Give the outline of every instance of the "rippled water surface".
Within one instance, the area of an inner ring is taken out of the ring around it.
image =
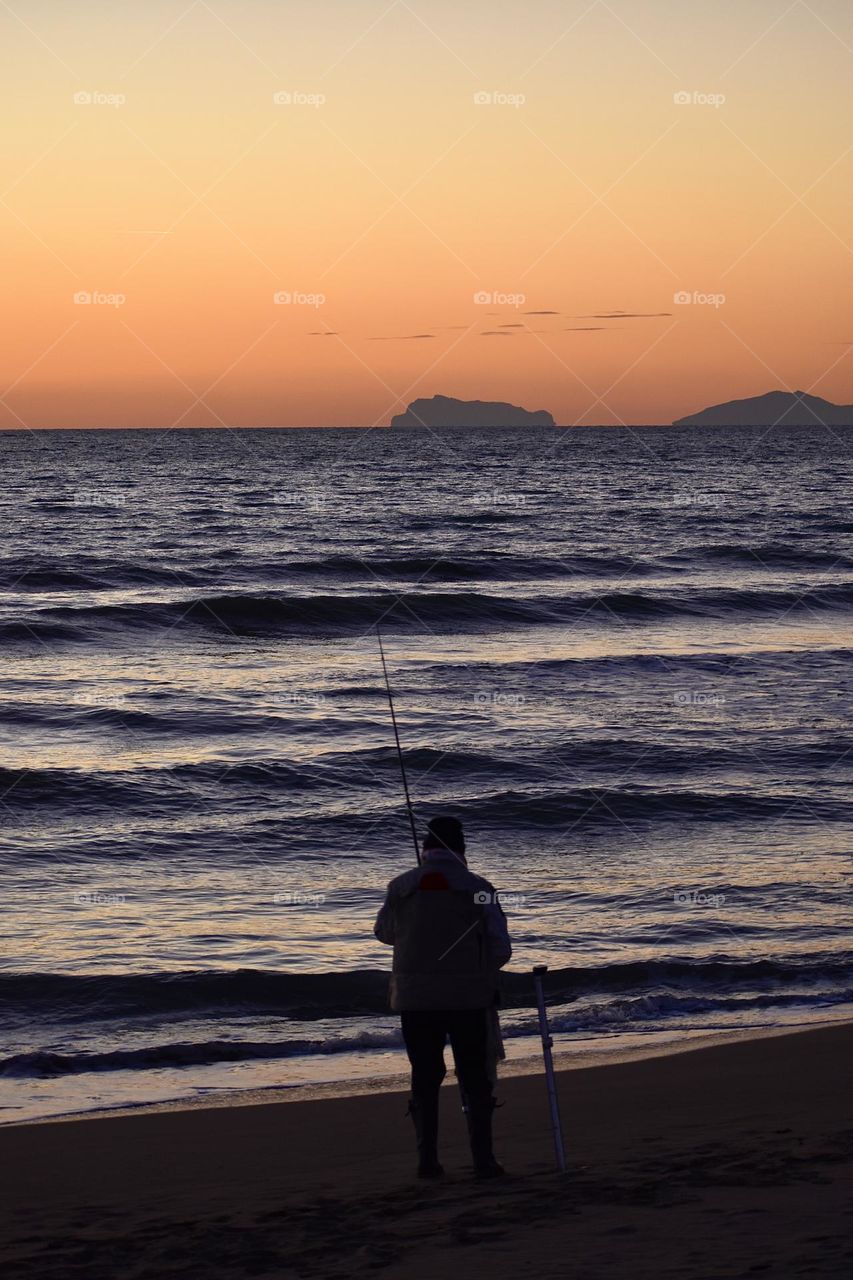
[[[418,819],[451,810],[467,823],[471,861],[505,891],[515,946],[504,1021],[511,1040],[532,1032],[526,971],[539,960],[550,964],[555,1025],[565,1042],[838,1017],[853,1000],[851,953],[851,622],[853,618],[853,431],[574,430],[569,432],[194,431],[2,433],[0,588],[3,948],[0,975],[4,1117],[101,1101],[189,1093],[215,1069],[273,1062],[292,1080],[319,1058],[351,1071],[355,1053],[398,1064],[396,1030],[384,1007],[385,950],[372,939],[372,921],[386,881],[413,859],[374,634],[382,623]]]

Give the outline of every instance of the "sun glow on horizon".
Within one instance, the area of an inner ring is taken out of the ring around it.
[[[841,0],[786,7],[772,0],[712,13],[667,0],[607,3],[433,2],[197,3],[187,7],[163,0],[117,17],[89,0],[73,12],[33,0],[24,20],[8,9],[0,17],[10,61],[4,134],[8,159],[0,214],[8,267],[1,427],[293,425],[379,425],[419,395],[498,399],[549,410],[559,424],[665,423],[720,400],[798,387],[840,402],[853,402],[850,213],[853,166],[848,127],[853,63],[853,11]]]

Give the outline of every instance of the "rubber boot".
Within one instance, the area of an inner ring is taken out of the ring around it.
[[[424,1179],[439,1178],[445,1173],[437,1159],[437,1150],[439,1103],[439,1091],[426,1095],[412,1095],[409,1102],[409,1113],[412,1117],[415,1129],[418,1155],[417,1176]]]
[[[504,1176],[505,1170],[495,1159],[492,1147],[492,1116],[496,1104],[494,1098],[489,1095],[481,1098],[469,1098],[468,1102],[467,1117],[469,1136],[475,1175],[479,1179],[488,1179]]]

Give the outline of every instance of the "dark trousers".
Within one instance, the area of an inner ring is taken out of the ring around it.
[[[475,1103],[492,1099],[492,1085],[488,1071],[488,1009],[464,1009],[445,1011],[402,1011],[401,1016],[402,1033],[412,1070],[412,1094],[417,1097],[426,1097],[436,1093],[445,1075],[444,1049],[448,1038],[451,1044],[457,1075],[466,1098]]]

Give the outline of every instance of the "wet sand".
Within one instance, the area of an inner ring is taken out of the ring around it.
[[[560,1073],[560,1087],[570,1168],[563,1178],[554,1172],[544,1081],[535,1077],[506,1079],[500,1085],[495,1146],[510,1175],[501,1182],[478,1184],[472,1179],[457,1095],[452,1085],[443,1092],[442,1151],[447,1177],[439,1185],[415,1180],[411,1130],[401,1093],[16,1125],[0,1130],[0,1275],[45,1280],[167,1280],[172,1277],[408,1277],[425,1280],[463,1270],[473,1277],[673,1278],[853,1276],[853,1025],[711,1047],[667,1057]]]

